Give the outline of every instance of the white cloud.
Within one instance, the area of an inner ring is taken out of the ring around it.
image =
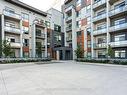
[[[60,12],[61,8],[62,3],[63,5],[64,0],[19,0],[27,4],[39,9],[43,11],[46,11],[52,7],[59,10]]]

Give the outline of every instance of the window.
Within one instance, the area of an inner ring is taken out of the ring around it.
[[[102,0],[95,0],[95,4],[96,3],[100,1]]]
[[[91,10],[91,5],[90,5],[86,7],[86,11],[88,14]]]
[[[81,0],[77,0],[76,5],[79,6],[81,5]]]
[[[24,26],[22,26],[23,32],[26,34],[30,33],[29,32],[29,28]]]
[[[98,58],[106,58],[106,51],[102,50],[98,51]]]
[[[115,42],[120,41],[124,41],[125,39],[125,34],[121,35],[119,35],[115,36]]]
[[[42,33],[40,29],[36,29],[36,36],[41,36]]]
[[[91,17],[88,17],[87,20],[87,24],[90,24],[91,22]]]
[[[103,15],[102,14],[106,13],[106,10],[103,10],[99,12],[98,11],[97,16]]]
[[[125,6],[125,2],[123,2],[114,6],[114,9],[117,9],[122,7]]]
[[[46,27],[50,28],[50,22],[49,21],[45,21]]]
[[[23,42],[24,46],[29,46],[29,39],[23,39]]]
[[[86,32],[87,30],[87,35],[90,35],[91,33],[91,28],[87,28]]]
[[[81,27],[81,21],[76,21],[76,27],[79,28]]]
[[[25,13],[22,13],[22,20],[27,20],[28,22],[29,18],[29,15]]]
[[[88,41],[87,44],[88,48],[91,48],[91,41]]]
[[[5,26],[15,28],[16,26],[15,27],[15,22],[6,20],[5,22]]]
[[[81,15],[81,11],[77,11],[76,13],[76,17],[79,17]]]
[[[81,31],[78,31],[77,34],[77,36],[81,36]]]
[[[11,42],[15,43],[15,39],[13,38],[11,38],[10,41]]]
[[[15,13],[15,10],[11,8],[7,7],[5,7],[5,10],[9,12],[10,13]]]
[[[59,32],[61,32],[61,26],[55,24],[54,27],[54,31]]]
[[[118,58],[125,58],[126,56],[126,51],[124,50],[116,50],[115,53],[115,57]]]
[[[106,43],[106,38],[104,37],[102,38],[98,38],[98,44]]]

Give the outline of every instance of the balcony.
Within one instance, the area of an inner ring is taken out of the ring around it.
[[[39,34],[41,33],[37,33],[36,36],[36,38],[45,39],[45,34],[43,33]]]
[[[72,30],[72,26],[68,26],[70,27],[66,27],[66,30],[67,32]]]
[[[12,12],[7,11],[9,10],[4,10],[4,15],[18,20],[21,20],[21,18],[20,14],[19,14]]]
[[[72,41],[72,37],[66,37],[66,41],[68,42]]]
[[[102,6],[102,8],[105,3],[106,5],[106,0],[101,0],[99,1],[94,3],[93,5],[93,9],[95,9]]]
[[[110,42],[111,47],[127,47],[127,40],[123,40],[125,41],[112,42]]]
[[[116,9],[111,10],[109,11],[109,15],[110,17],[118,14],[123,13],[126,11],[127,11],[127,5],[120,7]]]
[[[10,42],[11,47],[14,48],[21,48],[21,43],[19,42]]]
[[[93,18],[93,22],[96,22],[102,20],[106,18],[106,13],[103,13],[103,14],[96,16]]]
[[[122,30],[127,29],[127,22],[125,23],[120,24],[113,26],[112,26],[109,28],[109,32],[112,32]]]
[[[93,35],[98,35],[107,33],[107,28],[106,27],[102,29],[98,29],[93,31]]]
[[[72,16],[68,16],[70,17],[66,17],[66,21],[68,21],[72,20]]]
[[[20,34],[21,32],[19,28],[9,26],[5,26],[5,29],[3,29],[7,32],[16,34]]]
[[[107,48],[107,44],[105,43],[99,43],[101,44],[95,43],[94,45],[94,49],[100,49]]]

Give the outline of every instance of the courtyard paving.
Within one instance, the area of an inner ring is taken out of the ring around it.
[[[108,65],[101,65],[87,64],[77,63],[73,61],[65,61],[61,62],[53,62],[53,64],[15,64],[5,65],[1,64],[0,67],[0,95],[127,95],[127,67],[122,66]]]

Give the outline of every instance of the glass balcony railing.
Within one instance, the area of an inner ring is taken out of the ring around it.
[[[127,11],[127,5],[120,7],[116,9],[110,10],[109,12],[109,16],[112,16],[123,12]]]
[[[21,48],[21,43],[19,42],[10,42],[11,47],[17,48]]]
[[[4,10],[4,15],[17,19],[21,20],[19,19],[21,19],[21,15],[16,13],[10,12],[8,10]]]
[[[114,47],[118,47],[127,46],[127,40],[122,41],[112,42],[110,42],[110,44],[113,48]]]
[[[41,33],[36,33],[36,37],[43,38],[45,38],[45,34],[43,33],[39,34]]]
[[[66,37],[66,40],[67,42],[72,41],[72,37]]]
[[[110,26],[109,31],[110,32],[116,31],[120,30],[127,29],[127,21],[126,23],[118,24],[119,25]]]
[[[93,35],[95,35],[102,34],[107,32],[107,28],[105,27],[106,28],[98,29],[93,31]]]
[[[11,32],[9,33],[13,32],[12,33],[20,34],[21,33],[20,28],[13,27],[9,26],[5,26],[5,29],[3,29],[7,32]]]
[[[106,43],[102,43],[98,44],[99,43],[94,43],[94,48],[106,48],[107,46],[107,44]]]
[[[101,20],[105,18],[106,18],[106,12],[102,14],[94,17],[93,20],[93,22]]]
[[[68,21],[72,19],[72,16],[68,16],[70,17],[66,17],[66,21]]]
[[[106,3],[106,0],[99,0],[101,1],[94,2],[93,7],[94,8],[98,7]]]
[[[71,31],[72,30],[72,26],[68,26],[70,27],[66,27],[66,31]]]

